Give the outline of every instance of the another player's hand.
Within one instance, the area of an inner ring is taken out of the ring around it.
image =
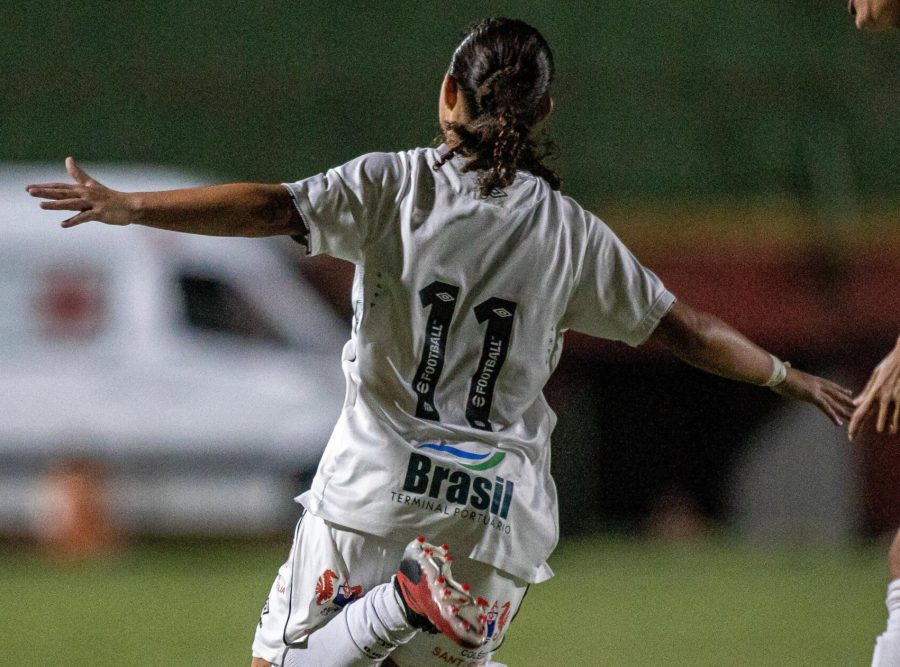
[[[60,223],[62,227],[68,228],[93,220],[115,225],[126,225],[130,223],[131,203],[128,194],[109,189],[92,178],[76,164],[72,157],[68,157],[65,162],[68,173],[77,182],[73,183],[51,183],[30,185],[25,188],[32,196],[48,200],[40,203],[41,208],[48,210],[77,211],[80,212]]]
[[[865,388],[853,401],[856,408],[852,416],[848,431],[849,440],[854,439],[866,417],[878,407],[876,426],[877,432],[883,433],[887,425],[890,434],[897,434],[900,429],[900,339],[897,346],[886,356],[874,370]],[[892,416],[888,425],[888,416]]]
[[[793,368],[789,368],[786,380],[772,389],[776,392],[787,397],[807,402],[817,407],[833,422],[840,427],[844,420],[850,418],[853,410],[852,391],[828,380],[814,375],[808,374]]]

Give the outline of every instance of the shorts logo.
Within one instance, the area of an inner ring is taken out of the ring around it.
[[[316,596],[315,601],[317,605],[321,606],[329,602],[340,608],[362,596],[362,589],[361,585],[351,586],[348,581],[341,582],[337,588],[336,596],[334,582],[339,579],[338,575],[332,570],[328,569],[318,578],[316,586]]]
[[[445,455],[449,459],[461,466],[467,469],[475,471],[481,471],[493,468],[500,464],[505,459],[506,453],[497,451],[482,453],[472,452],[446,444],[430,443],[424,443],[417,446],[416,449],[425,449],[434,451]]]
[[[494,602],[487,615],[487,627],[486,634],[488,638],[492,640],[498,638],[502,633],[508,621],[511,608],[511,603],[508,601],[499,607],[499,600]]]
[[[514,314],[502,307],[500,308],[496,308],[491,311],[500,317],[505,318],[510,317]]]

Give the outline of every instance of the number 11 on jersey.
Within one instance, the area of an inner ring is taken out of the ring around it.
[[[481,355],[476,371],[471,380],[465,411],[466,419],[472,427],[489,431],[493,430],[489,419],[497,377],[506,359],[511,338],[516,303],[496,297],[492,297],[473,308],[478,323],[487,323]],[[422,307],[430,309],[420,363],[411,386],[417,396],[416,417],[439,421],[440,415],[434,403],[435,390],[443,369],[448,340],[448,332],[459,295],[459,287],[436,280],[418,292]]]
[[[497,377],[506,358],[510,341],[516,303],[496,297],[492,297],[475,307],[474,311],[479,324],[487,321],[487,325],[481,357],[475,374],[472,378],[466,406],[466,418],[470,425],[481,430],[492,430],[489,418]]]

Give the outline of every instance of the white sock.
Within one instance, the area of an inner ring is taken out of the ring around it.
[[[334,618],[310,634],[303,648],[289,649],[282,664],[286,667],[368,667],[380,664],[396,647],[409,641],[419,632],[411,626],[405,616],[402,604],[391,582],[374,587],[360,599],[349,604]]]
[[[876,640],[872,663],[872,667],[892,667],[900,664],[900,579],[895,579],[889,583],[887,590],[886,604],[889,614],[886,630]]]

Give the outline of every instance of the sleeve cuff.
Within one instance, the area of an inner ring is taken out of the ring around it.
[[[667,290],[664,290],[650,308],[633,331],[627,343],[633,347],[636,347],[646,342],[658,325],[661,320],[669,311],[676,301],[676,296]]]
[[[309,255],[319,254],[321,246],[319,233],[314,224],[310,224],[315,215],[307,199],[301,189],[297,187],[297,184],[289,183],[281,183],[287,189],[298,212],[303,226],[303,230],[300,234],[290,236],[293,240],[305,246]]]

